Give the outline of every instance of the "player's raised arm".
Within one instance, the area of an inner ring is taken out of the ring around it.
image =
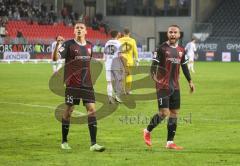
[[[58,42],[57,42],[54,48],[53,55],[53,59],[51,60],[56,61],[58,60],[58,47],[60,43]]]
[[[58,52],[59,48],[64,40],[64,38],[63,37],[59,35],[60,36],[57,36],[56,40],[57,38],[56,43],[55,41],[52,45],[52,49],[53,53],[52,58],[53,61],[57,61],[59,59]]]

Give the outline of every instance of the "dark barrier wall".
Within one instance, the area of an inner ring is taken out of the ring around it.
[[[0,59],[3,59],[3,56],[5,52],[27,52],[31,55],[31,59],[46,59],[50,58],[51,52],[51,45],[37,44],[0,44]]]
[[[234,39],[221,39],[223,38],[218,39],[214,38],[215,39],[209,38],[211,39],[208,39],[204,42],[198,42],[197,45],[198,61],[240,61],[240,40]],[[33,59],[50,59],[51,57],[51,45],[43,44],[0,44],[0,59],[3,59],[4,55],[4,53],[9,52],[27,52],[30,54],[30,58]],[[102,58],[102,53],[98,53],[94,52],[93,54],[94,58]]]
[[[14,53],[18,52],[22,52],[29,53],[30,55],[30,59],[50,59],[51,57],[51,45],[43,44],[0,44],[0,59],[2,59],[4,58],[4,54],[11,52]],[[94,52],[93,54],[94,58],[99,58],[99,59],[103,57],[103,55],[102,53],[98,53]],[[21,56],[17,56],[20,57],[19,60],[21,59]]]
[[[240,61],[240,41],[239,39],[225,38],[210,38],[203,42],[198,42],[197,47],[198,59],[196,60],[201,61]]]
[[[38,52],[47,53],[51,52],[51,47],[50,45],[38,44],[0,44],[0,53],[9,52],[25,52],[34,53]]]

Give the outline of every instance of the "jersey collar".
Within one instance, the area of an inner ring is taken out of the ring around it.
[[[81,46],[85,46],[87,44],[86,40],[84,43],[81,43],[74,39],[74,40],[77,44]]]
[[[167,43],[169,47],[176,48],[178,47],[178,42],[174,45],[176,46],[170,45],[169,41],[165,42]]]

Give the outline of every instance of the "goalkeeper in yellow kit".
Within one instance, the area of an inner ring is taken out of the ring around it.
[[[125,84],[124,82],[125,92],[127,94],[131,94],[132,78],[131,70],[132,68],[136,63],[137,67],[139,62],[138,58],[138,54],[137,47],[135,39],[134,39],[130,37],[130,33],[129,29],[125,28],[124,31],[124,35],[121,39],[120,37],[119,40],[121,43],[122,44],[121,49],[122,55],[124,58],[124,64],[126,73],[125,78]]]

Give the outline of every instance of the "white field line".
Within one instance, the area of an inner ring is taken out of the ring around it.
[[[4,104],[15,105],[19,105],[29,107],[41,108],[45,108],[53,110],[57,109],[56,108],[56,106],[41,105],[37,104],[31,104],[23,103],[9,102],[0,102],[0,104]],[[85,115],[87,114],[77,111],[74,113],[80,116],[81,115]]]
[[[0,104],[18,105],[29,107],[45,108],[53,110],[57,109],[56,108],[56,106],[43,105],[35,104],[20,103],[12,102],[0,102]],[[240,120],[232,119],[231,121],[229,118],[229,120],[217,118],[194,118],[194,114],[192,117],[193,118],[192,121],[198,121],[196,122],[203,121],[207,121],[214,122],[212,121],[219,122],[240,122]],[[77,111],[73,112],[73,117],[77,117],[79,116],[86,115],[85,113]],[[140,116],[144,117],[148,117],[143,114]],[[188,115],[186,115],[183,117],[188,117]],[[131,117],[133,116],[129,116],[129,118]],[[141,120],[141,117],[140,118]]]

